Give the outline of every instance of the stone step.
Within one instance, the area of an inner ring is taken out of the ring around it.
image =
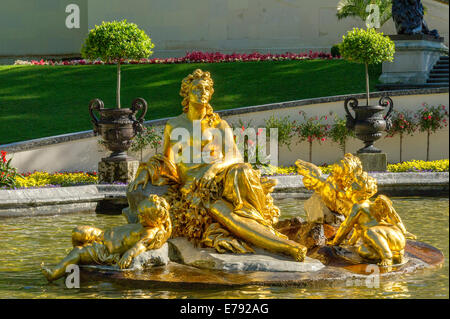
[[[447,62],[445,63],[438,61],[435,65],[434,67],[438,66],[443,67],[449,68],[449,63]]]
[[[423,84],[423,87],[431,88],[435,88],[448,87],[449,83],[448,82],[446,83],[427,83]]]
[[[430,73],[430,75],[445,75],[449,74],[449,71],[447,70],[436,70],[432,69]]]
[[[430,73],[430,74],[429,78],[432,79],[447,78],[449,77],[449,73],[447,72],[443,73],[440,73],[436,74]]]
[[[448,70],[449,68],[448,64],[447,66],[443,65],[435,65],[433,68],[433,69],[438,70]]]
[[[427,83],[434,84],[439,84],[443,86],[448,86],[448,78],[446,79],[440,79],[436,80],[432,79],[427,80]]]

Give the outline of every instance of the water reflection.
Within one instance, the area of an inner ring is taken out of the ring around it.
[[[419,240],[432,244],[443,251],[446,259],[441,269],[432,272],[428,271],[410,276],[405,276],[397,280],[381,280],[379,288],[369,288],[362,285],[309,288],[247,286],[239,289],[202,289],[198,290],[180,289],[136,289],[124,288],[115,284],[106,282],[92,282],[82,285],[82,289],[66,289],[63,279],[49,285],[39,271],[39,262],[56,263],[71,250],[71,229],[77,225],[89,224],[102,228],[106,228],[124,224],[122,216],[97,215],[92,213],[39,217],[11,218],[1,220],[0,231],[0,298],[161,298],[165,299],[180,298],[244,298],[248,299],[281,298],[310,298],[314,299],[325,298],[449,298],[449,269],[448,264],[449,240],[449,198],[395,198],[394,205],[401,215],[407,229],[418,236]],[[287,199],[276,201],[285,217],[304,216],[303,200]]]

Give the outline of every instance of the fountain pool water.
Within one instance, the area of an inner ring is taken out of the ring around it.
[[[370,288],[363,286],[347,286],[308,288],[247,286],[243,288],[227,290],[223,288],[194,290],[180,289],[130,289],[106,282],[96,282],[84,283],[80,289],[67,289],[62,279],[49,285],[38,268],[41,261],[52,264],[57,262],[71,250],[70,232],[74,226],[86,224],[106,228],[124,224],[125,220],[122,216],[100,215],[91,213],[38,217],[7,218],[1,220],[0,229],[0,298],[449,298],[449,198],[393,198],[394,205],[401,216],[408,231],[417,235],[418,240],[433,245],[442,251],[446,259],[441,269],[421,271],[412,275],[405,275],[394,280],[386,280],[382,279],[378,288]],[[275,201],[283,213],[282,217],[287,218],[304,215],[303,200],[293,199]]]

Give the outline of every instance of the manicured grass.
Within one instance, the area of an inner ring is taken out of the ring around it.
[[[216,110],[309,98],[364,92],[365,87],[363,66],[341,60],[308,60],[302,61],[261,62],[200,64],[175,64],[123,65],[122,70],[122,107],[129,107],[133,99],[137,97],[145,98],[150,105],[146,120],[178,115],[181,111],[181,98],[179,94],[181,80],[196,68],[210,71],[215,82],[215,92],[211,103]],[[87,66],[0,66],[0,144],[4,144],[19,141],[91,129],[92,125],[88,113],[88,102],[94,98],[101,98],[105,103],[105,107],[115,107],[116,67],[112,65],[91,65]],[[372,69],[372,91],[376,83],[382,67],[378,66]]]

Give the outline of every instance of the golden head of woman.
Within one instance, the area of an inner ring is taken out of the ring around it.
[[[183,98],[182,104],[183,108],[183,112],[187,112],[190,105],[207,107],[207,111],[212,112],[212,108],[209,103],[214,92],[213,85],[213,81],[209,72],[204,72],[199,69],[197,69],[182,80],[180,94]]]

